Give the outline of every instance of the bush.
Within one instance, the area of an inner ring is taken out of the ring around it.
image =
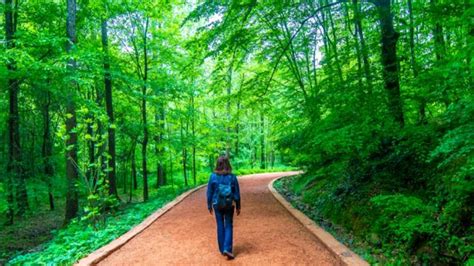
[[[434,216],[435,209],[418,198],[414,196],[410,196],[400,194],[396,195],[380,195],[372,198],[370,201],[374,206],[377,214],[374,219],[375,223],[373,231],[383,238],[384,243],[392,245],[392,248],[400,249],[406,251],[412,254],[432,237],[436,234],[436,230]]]
[[[301,162],[308,169],[307,174],[297,177],[285,188],[291,191],[289,199],[297,201],[294,204],[316,221],[327,228],[343,228],[343,234],[350,237],[338,237],[350,239],[348,244],[362,249],[364,254],[371,254],[372,262],[402,264],[430,264],[434,263],[451,264],[464,264],[474,255],[474,141],[474,129],[472,121],[474,110],[472,103],[461,101],[449,107],[459,116],[451,115],[449,119],[426,125],[408,125],[400,131],[369,129],[377,132],[372,135],[365,132],[356,136],[354,132],[367,130],[363,124],[346,127],[325,128],[324,122],[310,134],[314,141],[304,146],[307,161]],[[357,141],[353,142],[348,141],[353,135]]]

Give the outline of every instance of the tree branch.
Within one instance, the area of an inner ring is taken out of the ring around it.
[[[309,16],[302,21],[301,20],[300,25],[298,28],[292,35],[288,42],[278,57],[274,67],[273,68],[269,79],[265,88],[264,92],[261,96],[265,95],[267,92],[269,88],[277,69],[282,58],[286,51],[290,46],[295,38],[299,33],[302,29],[305,24],[318,13],[324,9],[327,8],[343,3],[348,2],[348,0],[340,0],[342,1],[337,1],[320,7],[317,9]],[[367,0],[370,1],[374,1],[372,0]]]

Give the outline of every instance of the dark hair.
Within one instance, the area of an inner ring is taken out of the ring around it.
[[[216,163],[216,167],[214,171],[217,174],[222,175],[229,174],[232,172],[232,168],[228,157],[226,156],[219,156]]]

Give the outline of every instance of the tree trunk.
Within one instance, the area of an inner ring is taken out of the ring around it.
[[[8,75],[9,108],[8,123],[8,130],[9,134],[8,145],[7,182],[7,200],[8,204],[7,217],[7,224],[13,224],[14,208],[14,194],[18,207],[18,214],[22,215],[29,208],[26,186],[20,139],[20,122],[18,104],[19,84],[19,80],[13,77],[16,70],[16,62],[14,58],[9,58],[7,63]],[[5,0],[5,25],[6,49],[13,49],[15,46],[15,38],[17,23],[17,9],[18,5],[17,1]]]
[[[133,201],[132,200],[133,191],[137,189],[137,171],[135,155],[136,155],[136,142],[134,139],[133,141],[130,153],[131,165],[131,178],[130,183],[129,198],[129,202]]]
[[[251,169],[253,169],[254,168],[258,157],[257,156],[257,145],[258,144],[254,143],[251,145],[253,146],[253,150],[251,154]]]
[[[337,72],[339,79],[342,85],[344,82],[342,68],[341,63],[339,58],[339,54],[337,46],[337,35],[335,26],[331,11],[329,8],[327,11],[327,15],[329,19],[331,30],[332,35],[333,39],[330,43],[333,49],[333,53],[334,55]],[[325,5],[329,4],[327,0],[326,1]]]
[[[265,138],[265,119],[263,113],[261,115],[261,140],[260,138],[261,154],[260,167],[261,169],[265,169],[266,167],[266,157]]]
[[[158,129],[159,127],[159,131],[155,137],[154,136],[155,144],[155,155],[156,155],[158,159],[157,163],[156,180],[156,188],[160,188],[159,187],[164,185],[165,181],[164,182],[164,177],[165,171],[163,162],[164,158],[164,153],[162,145],[163,145],[164,126],[164,122],[163,119],[164,115],[163,106],[159,105],[157,112],[155,115],[155,124],[156,122]]]
[[[330,47],[329,49],[330,44],[330,40],[327,28],[327,24],[326,17],[324,12],[321,12],[321,23],[323,44],[324,56],[327,60],[326,64],[328,71],[327,75],[333,75],[334,71],[332,62]]]
[[[437,62],[443,60],[446,53],[446,47],[444,38],[443,33],[443,28],[441,24],[439,19],[433,19],[436,21],[434,25],[433,32],[434,45],[435,49],[434,49]],[[435,14],[439,13],[438,12],[434,10],[436,9],[437,1],[435,0],[431,0],[431,6]]]
[[[54,202],[54,198],[52,190],[52,179],[54,175],[54,168],[51,160],[53,145],[51,135],[51,128],[50,121],[51,123],[50,114],[51,94],[48,90],[45,95],[45,99],[43,105],[43,131],[42,154],[43,163],[44,167],[43,170],[46,177],[47,178],[48,194],[50,210],[54,210],[55,207]]]
[[[361,50],[357,30],[357,23],[358,17],[356,0],[354,0],[353,3],[354,19],[353,19],[355,26],[355,32],[353,33],[356,56],[357,56],[357,78],[359,89],[357,94],[359,99],[359,104],[363,104],[364,102],[365,96],[363,95],[363,91],[359,88],[363,88],[363,82],[362,77],[363,79],[362,69],[363,65],[362,60]],[[349,12],[345,12],[346,20],[346,27],[349,32],[351,32],[351,26],[349,20],[350,22]]]
[[[232,91],[232,64],[229,68],[228,72],[228,76],[227,97],[227,101],[226,105],[227,119],[226,124],[227,122],[226,129],[226,155],[229,159],[230,158],[231,146],[231,135],[230,137],[231,131],[231,99],[230,99]]]
[[[196,178],[197,174],[196,165],[196,138],[195,119],[195,105],[194,90],[191,96],[191,106],[192,110],[191,123],[192,143],[192,175],[194,184],[195,186],[197,182]]]
[[[430,2],[433,14],[436,16],[434,25],[433,30],[434,47],[434,51],[436,59],[436,62],[440,65],[444,64],[444,60],[446,55],[446,45],[444,37],[443,28],[438,17],[439,11],[437,11],[437,0],[431,0]],[[444,79],[442,83],[443,88],[442,93],[443,97],[443,101],[447,109],[450,103],[450,101],[448,97],[449,85]]]
[[[412,0],[408,0],[407,4],[408,8],[409,20],[409,37],[410,55],[410,59],[411,67],[414,79],[418,78],[418,68],[416,60],[415,52],[414,29],[414,24],[413,13]],[[420,106],[419,107],[418,111],[419,115],[418,122],[420,124],[426,124],[426,100],[425,100],[422,95],[418,101]]]
[[[269,149],[269,160],[270,168],[273,169],[275,164],[275,145],[273,141],[269,141],[269,145],[268,143]],[[270,135],[273,133],[269,132],[269,136]]]
[[[239,94],[236,106],[237,110],[236,115],[235,136],[235,153],[234,151],[235,158],[238,158],[239,157],[240,149],[239,144],[240,146],[240,138],[239,140],[240,132],[240,121],[241,103],[240,92]],[[243,78],[240,86],[239,93],[242,86],[243,82]],[[238,164],[237,167],[238,169]]]
[[[108,131],[108,170],[107,174],[109,183],[109,194],[112,195],[118,196],[117,192],[116,179],[116,149],[114,117],[113,104],[112,84],[112,80],[110,70],[110,61],[108,47],[108,37],[107,20],[103,19],[101,26],[101,35],[104,60],[104,78],[105,98],[106,110],[109,122]]]
[[[238,161],[240,150],[240,126],[241,98],[241,93],[245,78],[246,77],[242,74],[241,78],[240,79],[240,83],[237,101],[236,108],[237,109],[235,125],[235,152],[236,164],[237,169],[240,167]]]
[[[36,160],[37,154],[35,153],[36,143],[36,130],[33,130],[37,128],[36,121],[37,120],[33,119],[32,124],[33,129],[31,130],[30,131],[30,138],[31,136],[29,152],[27,152],[29,155],[29,160],[27,164],[24,165],[26,166],[30,166],[24,168],[24,176],[34,176],[35,174],[36,169],[35,168],[36,164]],[[25,158],[23,158],[23,162],[26,162]],[[22,153],[24,153],[24,147]]]
[[[160,155],[161,157],[160,148],[160,132],[158,132],[155,136],[154,134],[155,148],[155,156],[157,157],[156,174],[156,182],[155,187],[158,188],[160,187],[160,166],[161,162]],[[160,126],[160,119],[159,110],[157,110],[155,114],[155,123],[159,129]]]
[[[370,65],[367,46],[365,40],[363,32],[361,15],[360,8],[357,2],[357,0],[353,0],[354,6],[355,20],[354,20],[356,32],[356,34],[360,43],[360,47],[362,56],[363,66],[364,72],[365,74],[369,97],[369,101],[371,100],[372,96],[372,78],[370,69]]]
[[[131,202],[132,200],[134,182],[136,179],[136,171],[134,174],[133,170],[135,169],[131,168],[130,184],[128,185],[130,185],[129,190],[129,198],[128,202]],[[135,159],[132,156],[131,161],[132,159],[132,164]],[[135,173],[135,180],[133,178],[133,176]]]
[[[143,127],[144,127],[143,131],[144,137],[143,135],[142,150],[142,163],[143,185],[143,200],[146,201],[148,200],[148,185],[147,164],[147,153],[148,135],[147,122],[146,105],[146,101],[145,97],[146,93],[146,86],[144,86],[142,91],[143,95],[142,106],[142,111]]]
[[[192,150],[192,173],[194,185],[198,184],[197,183],[197,177],[196,160],[196,147],[197,146],[193,145]]]
[[[182,159],[183,175],[185,186],[188,186],[187,173],[187,151],[186,146],[184,140],[183,127],[183,123],[181,120],[180,131],[181,138],[182,152]]]
[[[146,22],[145,29],[143,37],[144,46],[143,50],[144,54],[144,68],[143,72],[144,74],[143,78],[144,84],[142,88],[142,112],[143,128],[143,132],[142,155],[143,182],[143,200],[146,201],[148,200],[148,184],[147,161],[147,147],[149,135],[148,137],[147,113],[147,103],[146,99],[147,95],[148,66],[148,62],[147,39],[147,33],[149,24],[149,20],[147,17]]]
[[[414,31],[413,11],[412,4],[412,0],[408,0],[407,5],[408,5],[409,21],[409,36],[410,56],[411,66],[414,78],[418,77],[418,69],[416,61],[415,52]]]
[[[166,183],[166,174],[164,160],[164,154],[163,143],[165,128],[165,113],[164,106],[160,104],[158,118],[159,128],[160,132],[159,130],[156,146],[157,144],[157,155],[159,159],[158,161],[157,168],[157,182],[158,186],[164,186]]]
[[[396,45],[399,37],[399,33],[395,31],[393,24],[393,15],[391,12],[391,0],[376,0],[375,3],[378,11],[381,30],[381,58],[383,69],[383,74],[384,86],[388,94],[388,106],[395,122],[397,122],[402,128],[404,125],[403,105],[400,94],[399,73]]]
[[[258,143],[257,136],[254,140],[252,137],[251,147],[252,145],[251,154],[251,168],[257,167],[256,164],[257,164],[258,156]],[[252,132],[258,132],[258,121],[256,117],[254,123],[252,123]]]
[[[138,187],[137,174],[136,157],[136,143],[134,143],[132,148],[131,163],[131,171],[133,187],[133,190],[136,190]]]
[[[76,110],[74,98],[77,88],[77,82],[73,81],[70,83],[71,88],[67,91],[66,108],[67,117],[66,122],[66,131],[69,136],[66,142],[66,165],[67,187],[66,202],[65,221],[67,222],[77,216],[79,206],[78,199],[78,192],[76,186],[78,180],[77,157],[77,134],[75,130],[77,124],[76,119]],[[76,0],[67,0],[67,28],[66,28],[68,40],[66,44],[66,51],[71,55],[73,47],[76,43]],[[69,59],[67,67],[70,73],[74,72],[76,67],[76,63],[74,59]]]
[[[467,87],[472,90],[474,85],[473,78],[471,60],[472,62],[472,48],[468,48],[466,54],[466,60],[467,72],[468,82],[469,86]],[[474,40],[474,22],[471,18],[468,23],[468,31],[465,38],[465,43],[466,47],[469,47]],[[465,0],[464,3],[466,12],[470,12],[467,10],[470,10],[471,6],[471,0]]]
[[[171,180],[171,187],[174,188],[174,176],[173,159],[173,155],[171,151],[169,153],[169,175],[168,175]]]

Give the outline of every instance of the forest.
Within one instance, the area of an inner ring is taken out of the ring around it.
[[[348,244],[372,264],[432,264],[471,265],[474,261],[474,98],[473,73],[474,7],[470,0],[317,0],[313,1],[111,0],[1,0],[0,59],[0,264],[46,263],[71,264],[125,232],[156,209],[183,191],[206,182],[218,155],[229,155],[236,174],[302,169],[304,174],[283,180],[278,187],[312,218],[349,237]]]

